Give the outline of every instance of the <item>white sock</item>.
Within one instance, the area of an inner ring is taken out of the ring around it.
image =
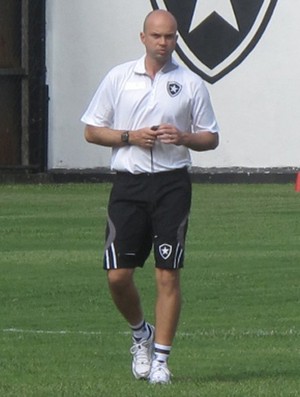
[[[171,349],[171,346],[162,345],[157,343],[155,343],[154,346],[154,360],[158,361],[162,363],[166,363],[169,357]]]
[[[135,325],[130,325],[130,327],[132,331],[133,336],[136,341],[139,341],[143,339],[148,339],[150,336],[151,332],[150,328],[146,322],[144,321],[146,320],[142,320],[139,324]]]

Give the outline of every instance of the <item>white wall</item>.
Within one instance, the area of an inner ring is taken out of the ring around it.
[[[216,151],[204,153],[193,153],[194,165],[200,167],[300,167],[300,47],[298,42],[300,35],[300,25],[297,16],[300,10],[299,0],[279,0],[271,20],[263,36],[252,52],[237,68],[213,85],[207,83],[221,130],[221,144]],[[52,0],[47,2],[47,76],[50,92],[49,125],[49,169],[64,168],[92,168],[109,166],[110,149],[93,146],[83,140],[83,126],[80,119],[101,79],[112,66],[141,56],[144,50],[139,41],[139,35],[145,15],[151,10],[150,1],[132,0]]]

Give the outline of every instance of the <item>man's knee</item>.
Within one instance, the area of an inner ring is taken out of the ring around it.
[[[180,285],[180,271],[179,269],[175,270],[169,270],[157,268],[156,271],[156,282],[159,289],[178,289]]]
[[[109,287],[114,290],[117,290],[125,288],[132,282],[133,276],[133,270],[131,269],[114,269],[108,271],[107,275]]]

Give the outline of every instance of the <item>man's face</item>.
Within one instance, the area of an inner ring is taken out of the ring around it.
[[[150,59],[162,64],[169,60],[170,57],[175,48],[177,40],[177,29],[176,25],[172,19],[167,16],[162,15],[150,18],[145,27],[144,32],[141,33],[141,39],[146,48],[147,55]]]

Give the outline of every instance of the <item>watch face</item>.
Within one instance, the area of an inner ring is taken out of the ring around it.
[[[126,131],[122,133],[121,137],[121,141],[127,143],[128,143],[129,137],[128,131]]]

